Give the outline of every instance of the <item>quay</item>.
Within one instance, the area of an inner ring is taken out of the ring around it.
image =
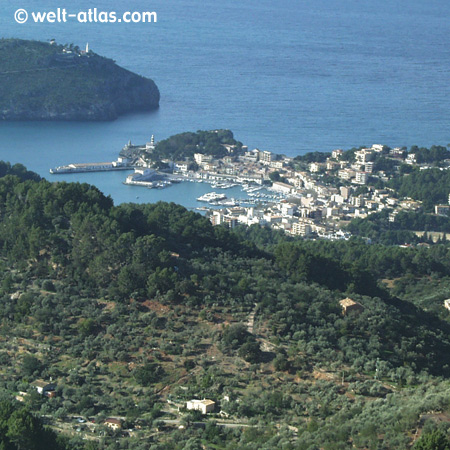
[[[116,161],[110,162],[102,162],[86,163],[74,164],[74,163],[62,166],[55,167],[50,169],[50,174],[64,174],[73,173],[96,172],[108,171],[125,170],[132,170],[133,166],[130,165],[126,162],[120,158]]]

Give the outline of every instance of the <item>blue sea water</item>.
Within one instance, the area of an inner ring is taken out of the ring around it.
[[[153,133],[158,140],[186,130],[225,128],[233,130],[235,137],[247,145],[293,156],[310,151],[321,151],[380,143],[392,146],[449,144],[450,3],[436,0],[351,0],[281,1],[265,0],[194,1],[182,0],[107,0],[67,2],[63,0],[16,0],[0,3],[0,28],[2,36],[42,40],[54,38],[60,43],[89,44],[93,51],[112,58],[126,68],[154,79],[161,91],[161,107],[149,114],[128,115],[110,123],[0,123],[0,159],[23,162],[29,168],[47,177],[49,167],[66,163],[112,160],[128,139],[136,143],[146,142]],[[59,7],[75,12],[95,7],[105,11],[157,11],[159,22],[151,24],[126,24],[78,23],[73,20],[62,24],[17,24],[12,17],[16,9],[23,8],[29,11],[51,11]],[[117,202],[134,201],[141,191],[122,185],[123,173],[81,175],[71,178],[96,184]],[[151,200],[173,196],[173,200],[188,205],[195,194],[191,184],[178,192],[171,188],[152,194]]]

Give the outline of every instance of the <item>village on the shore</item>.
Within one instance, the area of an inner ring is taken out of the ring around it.
[[[406,198],[398,198],[394,190],[384,187],[385,183],[398,174],[400,165],[419,166],[422,171],[431,168],[425,164],[418,164],[415,155],[404,148],[392,148],[376,144],[369,148],[354,149],[351,153],[338,149],[317,158],[294,158],[257,149],[249,150],[246,146],[224,145],[227,151],[226,156],[216,159],[210,155],[199,153],[182,161],[173,161],[166,159],[161,161],[170,172],[161,182],[161,172],[151,169],[151,156],[155,145],[153,140],[145,146],[134,146],[129,143],[121,152],[122,157],[134,157],[134,164],[140,166],[127,179],[126,184],[148,185],[152,183],[158,187],[163,187],[175,181],[193,181],[210,183],[214,189],[225,189],[238,184],[251,196],[251,200],[227,199],[225,194],[210,193],[198,199],[212,203],[209,207],[202,207],[214,225],[226,224],[233,228],[239,224],[250,225],[257,224],[271,227],[293,235],[331,239],[349,239],[350,233],[344,228],[353,218],[364,218],[373,213],[387,209],[389,222],[394,222],[399,211],[417,211],[421,209],[421,202]],[[435,215],[449,215],[450,205],[435,205]],[[450,165],[450,161],[444,161],[444,169]]]

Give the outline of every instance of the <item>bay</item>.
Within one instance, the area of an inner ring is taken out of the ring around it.
[[[448,107],[450,62],[450,4],[436,0],[389,1],[377,0],[339,2],[334,0],[303,1],[233,0],[225,2],[176,0],[130,1],[109,0],[65,2],[50,0],[24,0],[0,3],[0,26],[2,36],[42,40],[54,38],[61,43],[89,44],[93,51],[115,59],[118,64],[155,80],[161,91],[161,107],[153,113],[128,115],[110,123],[0,123],[0,159],[19,162],[47,178],[50,167],[71,162],[95,162],[115,159],[122,146],[130,139],[136,143],[147,142],[153,133],[158,140],[186,130],[228,128],[246,145],[293,156],[310,151],[322,151],[378,143],[394,146],[448,144],[449,140],[450,111]],[[18,7],[33,11],[48,11],[63,7],[75,12],[95,7],[105,11],[157,11],[159,22],[151,24],[80,24],[73,21],[62,24],[16,24],[12,16]],[[135,190],[122,185],[123,173],[81,175],[70,178],[93,183],[117,202],[136,200]],[[167,196],[184,205],[195,205],[191,184],[181,193],[173,187],[158,192],[161,200]]]

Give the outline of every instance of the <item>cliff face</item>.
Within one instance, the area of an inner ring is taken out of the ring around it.
[[[0,40],[0,120],[112,120],[125,113],[141,111],[149,111],[159,106],[160,93],[155,83],[150,79],[140,76],[118,66],[113,61],[90,52],[86,53],[75,47],[64,47],[59,45],[40,42],[15,40]]]

